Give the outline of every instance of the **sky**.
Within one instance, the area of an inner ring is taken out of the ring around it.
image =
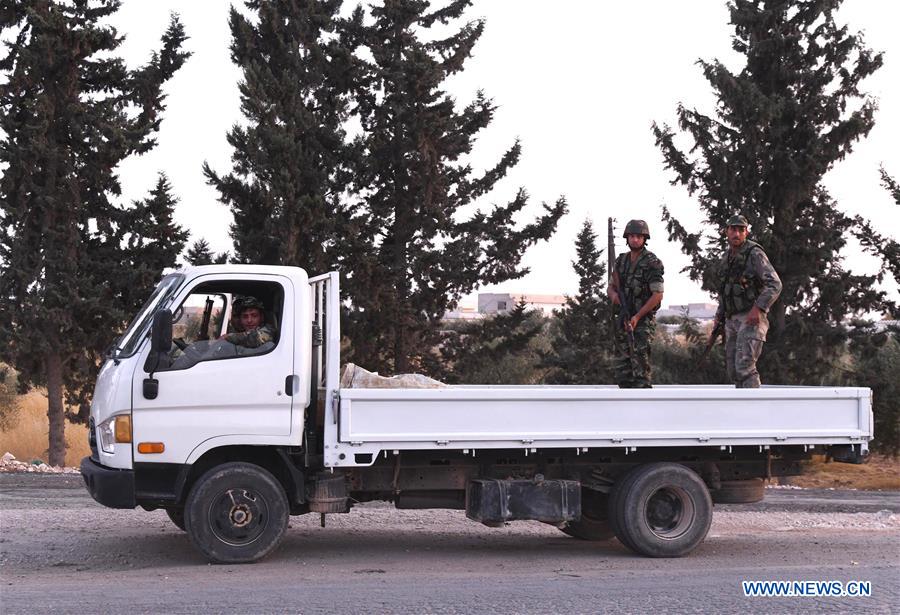
[[[678,103],[710,113],[715,100],[695,61],[717,58],[737,72],[741,60],[732,50],[726,5],[720,0],[605,2],[585,1],[481,0],[465,16],[486,21],[485,31],[464,71],[447,82],[447,89],[463,107],[480,88],[499,106],[493,123],[480,135],[471,159],[477,169],[491,166],[517,137],[523,142],[522,162],[480,204],[485,207],[511,200],[520,185],[527,189],[533,201],[519,219],[523,222],[539,214],[541,202],[552,202],[564,194],[570,209],[550,241],[531,247],[522,262],[531,272],[524,278],[481,288],[482,292],[565,294],[577,291],[577,279],[572,269],[575,236],[586,219],[592,220],[601,247],[606,248],[607,217],[616,217],[619,233],[629,218],[646,219],[651,229],[650,247],[666,264],[665,306],[712,299],[679,271],[689,262],[676,244],[668,241],[659,214],[664,203],[690,231],[698,230],[700,216],[696,202],[680,187],[672,186],[650,129],[652,122],[673,124]],[[179,13],[189,38],[185,47],[194,55],[166,86],[167,106],[155,150],[124,162],[119,169],[125,201],[145,198],[160,171],[167,174],[180,201],[175,218],[196,239],[205,238],[217,252],[232,249],[228,229],[232,216],[204,180],[201,169],[204,160],[220,173],[230,170],[229,128],[241,119],[237,86],[242,74],[229,59],[228,1],[127,0],[110,22],[127,38],[119,50],[129,66],[140,66],[157,47],[172,11]],[[897,240],[900,211],[879,182],[879,164],[900,180],[900,37],[896,36],[900,4],[877,0],[848,0],[838,13],[838,21],[863,34],[868,47],[885,53],[884,67],[863,83],[863,89],[879,100],[875,129],[823,181],[843,211],[871,218],[884,234]],[[846,253],[848,267],[861,273],[874,271],[876,263],[853,246]]]

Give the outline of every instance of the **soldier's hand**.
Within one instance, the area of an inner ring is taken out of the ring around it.
[[[627,324],[626,329],[630,331],[633,331],[637,327],[639,320],[638,316],[636,315],[631,318]]]
[[[607,293],[609,297],[614,305],[620,305],[618,294],[611,289],[613,288],[608,288]]]
[[[758,306],[754,305],[751,309],[746,319],[745,318],[745,323],[752,326],[758,326],[760,319],[760,311]]]

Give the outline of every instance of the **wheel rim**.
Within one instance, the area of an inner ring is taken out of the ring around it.
[[[252,543],[260,537],[267,527],[269,520],[269,510],[264,498],[257,492],[247,489],[231,489],[223,492],[215,499],[209,509],[209,525],[216,537],[223,542],[233,546],[242,546]]]
[[[681,487],[669,486],[655,490],[648,499],[645,510],[646,523],[653,534],[663,539],[674,540],[684,535],[693,524],[695,513],[693,501],[689,494]]]

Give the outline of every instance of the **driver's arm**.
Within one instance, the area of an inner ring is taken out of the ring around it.
[[[224,336],[223,339],[233,344],[249,348],[257,348],[268,342],[274,341],[274,331],[269,325],[265,325],[256,329],[247,332],[237,333],[231,333]]]

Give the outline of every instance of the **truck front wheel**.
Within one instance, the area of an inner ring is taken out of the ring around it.
[[[625,476],[615,490],[610,502],[610,514],[614,531],[621,542],[639,554],[651,557],[680,557],[688,554],[706,537],[712,521],[712,500],[704,482],[696,473],[677,463],[652,463],[637,468]]]
[[[180,507],[165,508],[168,516],[174,525],[183,531],[186,531],[185,520],[185,515],[184,508]]]
[[[264,557],[278,545],[287,527],[289,515],[289,507],[283,487],[269,472],[257,465],[241,462],[231,462],[211,469],[196,482],[189,493],[185,510],[187,529],[191,542],[213,563],[249,563]]]

